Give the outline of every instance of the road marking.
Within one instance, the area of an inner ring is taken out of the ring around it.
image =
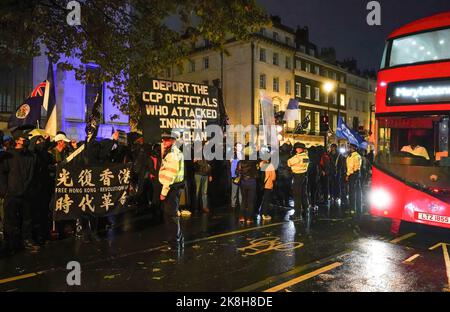
[[[255,230],[267,228],[285,224],[287,224],[290,222],[296,222],[300,221],[297,218],[296,220],[280,222],[279,223],[275,223],[262,226],[258,226],[250,228],[228,232],[207,237],[193,240],[185,242],[185,244],[190,243],[197,243],[197,242],[209,240],[224,237],[233,235],[247,232]]]
[[[289,242],[283,243],[279,237],[263,237],[250,241],[248,246],[237,249],[242,252],[246,251],[245,255],[252,256],[266,252],[274,250],[279,251],[290,251],[302,247],[304,244],[300,242]],[[252,252],[249,252],[246,250],[250,250]]]
[[[444,243],[439,243],[429,248],[429,250],[433,250],[441,246],[443,246],[442,247],[444,258],[446,268],[447,282],[448,280],[447,288],[444,288],[444,291],[449,292],[450,292],[450,259],[447,247],[450,244]]]
[[[390,241],[390,243],[396,244],[400,242],[416,235],[416,233],[409,233],[407,234],[397,238]]]
[[[402,262],[405,264],[409,264],[413,261],[420,256],[420,254],[416,254],[410,257],[404,261]]]
[[[224,237],[232,235],[251,231],[259,229],[267,228],[284,224],[286,224],[291,221],[275,223],[262,226],[258,226],[230,232],[227,232],[220,234],[185,242],[185,245],[207,240],[210,240],[215,238]],[[143,250],[132,252],[126,253],[121,255],[108,257],[104,259],[99,259],[83,263],[85,266],[118,259],[139,254],[160,250],[167,248],[167,245],[161,245],[163,246],[154,247]],[[51,271],[61,271],[66,269],[65,267],[56,268],[37,272],[38,273],[30,273],[22,275],[10,277],[4,279],[0,279],[0,285],[15,281],[38,276]],[[296,222],[300,220],[296,219],[291,222]]]
[[[281,284],[263,291],[265,292],[277,292],[284,289],[316,276],[333,269],[342,265],[342,263],[338,262],[336,262],[321,268],[314,271],[298,277]]]
[[[25,279],[32,277],[34,277],[38,275],[42,274],[46,271],[39,271],[41,272],[31,273],[25,274],[8,278],[2,279],[0,280],[0,284],[4,284],[15,281]]]

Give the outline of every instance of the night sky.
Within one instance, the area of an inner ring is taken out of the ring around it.
[[[280,15],[282,23],[295,29],[297,25],[310,27],[310,40],[320,48],[330,46],[336,47],[338,61],[351,57],[356,57],[359,69],[374,69],[378,70],[386,37],[397,28],[405,24],[420,18],[446,11],[450,11],[450,0],[380,0],[381,8],[381,26],[369,26],[365,20],[369,12],[365,7],[370,0],[256,0],[270,15]]]

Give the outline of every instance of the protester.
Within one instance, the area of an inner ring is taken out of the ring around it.
[[[307,175],[309,164],[309,159],[307,151],[305,144],[298,142],[294,144],[294,150],[296,154],[288,160],[288,165],[292,170],[294,182],[293,183],[294,209],[298,215],[298,219],[302,219],[303,215],[309,207],[309,201],[307,189],[308,181],[308,175]]]
[[[208,185],[212,180],[211,170],[211,166],[207,160],[200,158],[202,159],[198,159],[194,154],[194,166],[195,182],[196,190],[195,205],[198,210],[202,210],[205,213],[209,213],[210,211],[208,207]]]
[[[316,210],[318,209],[320,185],[320,157],[318,147],[312,147],[308,150],[309,164],[307,171],[307,181],[309,197],[311,206]]]
[[[8,150],[2,157],[0,168],[1,181],[6,184],[0,197],[4,197],[4,223],[5,239],[7,252],[13,253],[24,247],[30,250],[38,250],[39,246],[32,240],[32,199],[30,195],[32,190],[36,186],[32,184],[35,172],[36,164],[36,160],[33,154],[27,149],[28,135],[18,130],[14,135],[15,144],[14,149]]]
[[[162,136],[162,163],[158,175],[158,179],[162,186],[160,195],[160,199],[162,203],[164,212],[164,219],[167,242],[172,245],[184,246],[184,238],[178,214],[179,210],[179,203],[181,191],[184,185],[184,158],[182,153],[175,145],[176,139],[178,139],[178,135],[173,132],[171,134],[165,133]]]
[[[291,195],[292,185],[292,173],[288,165],[288,161],[291,155],[291,146],[285,143],[281,146],[280,150],[279,159],[279,163],[278,168],[276,174],[277,178],[277,182],[275,186],[275,193],[277,194],[278,202],[282,207],[289,207],[289,200]]]
[[[319,146],[320,161],[319,166],[320,164],[320,182],[322,201],[324,203],[328,206],[329,204],[329,180],[331,169],[331,160],[328,154],[323,146],[321,146],[320,148]]]
[[[330,172],[330,190],[331,200],[336,203],[340,203],[342,199],[343,201],[346,197],[345,186],[345,182],[344,180],[346,172],[346,165],[345,156],[338,150],[337,145],[333,143],[330,148],[329,156],[331,161]]]
[[[272,218],[269,214],[270,205],[272,201],[272,193],[274,184],[276,179],[276,175],[274,166],[270,162],[270,160],[264,160],[260,162],[260,167],[263,174],[264,179],[263,184],[263,193],[261,206],[260,211],[262,219],[268,221]]]
[[[238,148],[239,143],[238,142],[235,146],[234,150],[233,157],[230,161],[231,186],[231,208],[234,209],[241,206],[242,200],[242,193],[239,184],[239,177],[237,170],[237,166],[240,160],[242,160],[242,156]]]
[[[360,182],[361,166],[361,157],[357,151],[357,146],[353,144],[350,144],[350,153],[346,161],[347,165],[346,181],[349,183],[349,206],[352,212],[356,213],[358,215],[362,214],[361,207],[362,202],[361,199],[361,186]]]
[[[258,174],[258,161],[256,160],[255,151],[252,147],[248,146],[244,148],[244,159],[238,162],[237,171],[239,176],[239,180],[240,186],[242,193],[242,202],[241,206],[239,222],[249,224],[253,223],[252,217],[256,201],[257,182]]]

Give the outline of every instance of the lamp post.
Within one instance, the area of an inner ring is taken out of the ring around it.
[[[330,103],[329,94],[333,91],[335,87],[334,83],[330,82],[328,82],[323,85],[323,88],[325,92],[326,92],[328,101],[327,102],[327,113],[328,121],[329,123],[330,111]],[[328,129],[324,135],[324,144],[325,148],[327,145],[328,131]]]

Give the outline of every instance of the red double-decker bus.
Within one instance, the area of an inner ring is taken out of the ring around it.
[[[412,22],[394,31],[388,38],[380,70],[378,76],[376,98],[376,158],[373,168],[373,177],[370,198],[370,209],[372,215],[390,218],[397,222],[401,220],[441,227],[450,228],[450,160],[448,156],[449,142],[450,88],[450,11]]]

